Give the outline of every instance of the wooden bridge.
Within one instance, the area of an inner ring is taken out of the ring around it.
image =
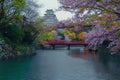
[[[72,41],[60,40],[55,40],[51,41],[48,41],[48,43],[51,47],[52,46],[53,49],[55,49],[55,46],[58,45],[67,45],[69,47],[66,49],[70,50],[70,46],[73,45],[82,45],[86,47],[89,43],[88,42],[78,41]]]

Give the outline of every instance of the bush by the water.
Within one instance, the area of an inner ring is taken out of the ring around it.
[[[8,38],[7,41],[9,38],[10,41],[18,43],[17,42],[23,41],[22,40],[24,36],[24,32],[20,26],[16,24],[11,24],[13,23],[9,24],[4,28],[1,30],[2,34],[6,37]]]
[[[26,24],[23,29],[24,31],[24,36],[22,42],[26,44],[27,42],[27,44],[31,44],[34,40],[38,32],[38,29],[32,24]]]
[[[25,32],[19,25],[15,24],[11,24],[13,23],[9,24],[6,26],[0,29],[0,59],[4,59],[13,58],[21,56],[32,55],[34,53],[33,50],[34,49],[32,45],[32,44],[29,44],[28,46],[27,42],[30,42],[32,43],[32,39],[31,41],[32,36],[31,35],[29,31],[29,33],[25,33]],[[23,42],[23,40],[26,36],[26,40],[25,40],[26,42]]]
[[[31,33],[26,31],[27,32],[23,32],[25,33],[23,38],[23,42],[29,44],[31,44],[33,40],[33,37]]]

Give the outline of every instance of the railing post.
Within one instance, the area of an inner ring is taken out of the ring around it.
[[[84,43],[84,47],[87,47],[89,45],[85,44]]]

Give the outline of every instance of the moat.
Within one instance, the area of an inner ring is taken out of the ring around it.
[[[85,53],[81,52],[79,48],[78,49],[74,49],[68,50],[64,49],[48,50],[39,50],[37,51],[37,55],[31,57],[18,59],[14,59],[6,61],[1,61],[0,64],[0,80],[120,80],[120,57],[116,56],[112,56],[103,54],[99,55],[98,53]]]

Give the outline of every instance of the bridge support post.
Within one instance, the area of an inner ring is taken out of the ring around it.
[[[55,50],[55,45],[51,45],[53,50]]]
[[[44,49],[46,48],[42,45],[40,45],[41,50],[42,49]]]
[[[88,45],[86,44],[84,44],[85,49]]]
[[[68,44],[68,48],[66,49],[70,50],[70,44]]]

